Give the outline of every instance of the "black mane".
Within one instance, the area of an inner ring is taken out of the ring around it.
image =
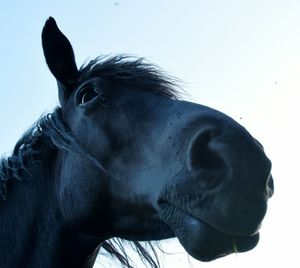
[[[57,108],[54,112],[43,117],[42,117],[28,130],[25,133],[21,138],[16,144],[13,151],[11,156],[6,157],[2,157],[0,164],[0,200],[6,200],[7,196],[8,186],[14,181],[19,181],[27,177],[30,177],[36,171],[32,168],[34,163],[38,163],[40,161],[42,153],[45,153],[45,150],[56,147],[52,143],[49,138],[49,134],[46,129],[52,123],[53,119],[59,116],[60,112],[60,108]]]
[[[181,82],[180,80],[163,72],[159,67],[149,62],[143,58],[126,55],[117,55],[115,56],[101,56],[94,59],[81,67],[79,71],[81,80],[85,80],[90,78],[99,77],[110,81],[129,86],[135,89],[140,89],[164,96],[174,99],[180,99],[185,92],[180,86]]]

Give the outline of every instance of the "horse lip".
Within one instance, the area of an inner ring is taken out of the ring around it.
[[[161,210],[168,208],[172,208],[179,211],[184,214],[197,220],[203,222],[218,232],[228,236],[230,236],[243,239],[243,238],[247,238],[255,235],[258,234],[262,224],[260,223],[257,228],[256,231],[250,234],[234,234],[226,232],[210,223],[210,222],[191,213],[190,212],[178,207],[179,206],[174,205],[171,203],[167,201],[163,200],[159,200],[158,205]]]
[[[161,201],[159,204],[160,209],[159,213],[162,220],[166,222],[170,227],[188,253],[195,258],[201,261],[211,261],[218,258],[223,257],[232,253],[243,252],[253,249],[257,244],[259,240],[259,233],[251,235],[239,236],[228,234],[217,229],[205,221],[197,217],[195,217],[189,213],[175,206],[168,202]],[[183,228],[177,224],[178,218],[174,221],[172,216],[170,219],[164,217],[162,211],[169,211],[167,210],[181,214],[179,218],[183,218],[182,222],[187,225]],[[182,236],[182,229],[185,232]],[[189,233],[191,234],[184,234]]]

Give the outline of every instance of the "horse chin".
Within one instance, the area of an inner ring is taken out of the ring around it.
[[[249,236],[244,237],[231,235],[221,232],[202,220],[194,217],[187,213],[170,205],[164,205],[160,213],[163,220],[169,225],[180,242],[187,252],[193,257],[198,260],[207,262],[234,253],[249,251],[255,247],[259,240],[259,233]],[[164,215],[169,215],[165,217]],[[168,216],[172,215],[172,217]]]

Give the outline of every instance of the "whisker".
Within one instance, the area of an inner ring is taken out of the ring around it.
[[[232,239],[233,252],[236,254],[238,254],[238,249],[236,244],[233,238]]]

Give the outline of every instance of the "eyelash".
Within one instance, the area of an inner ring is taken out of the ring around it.
[[[83,85],[83,86],[79,88],[76,94],[76,101],[77,105],[83,108],[95,108],[100,105],[104,107],[108,107],[109,101],[109,95],[103,92],[102,88],[100,89],[93,84],[89,83]]]
[[[80,89],[78,93],[77,100],[78,105],[82,105],[82,106],[87,104],[91,102],[100,95],[99,91],[94,87],[93,87],[90,85],[85,85]]]

